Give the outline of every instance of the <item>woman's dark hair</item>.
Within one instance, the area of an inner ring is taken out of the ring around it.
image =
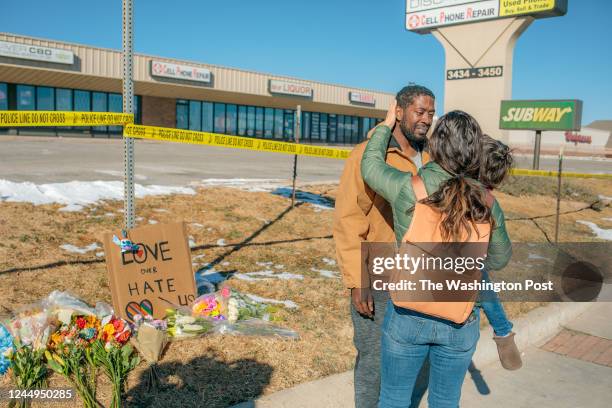
[[[479,125],[473,117],[462,111],[452,111],[442,116],[438,121],[429,140],[430,157],[453,177],[441,184],[438,190],[422,202],[442,213],[441,231],[442,237],[445,241],[454,241],[458,242],[464,240],[466,231],[469,241],[472,227],[477,223],[493,223],[491,210],[486,203],[486,191],[478,181],[482,151],[482,139],[483,135]]]
[[[513,166],[514,162],[511,150],[507,145],[485,134],[482,143],[482,155],[479,174],[479,181],[484,184],[486,188],[498,188],[507,176]]]

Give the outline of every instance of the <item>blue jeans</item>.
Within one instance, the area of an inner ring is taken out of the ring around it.
[[[508,335],[512,330],[513,324],[508,319],[506,315],[502,304],[496,292],[492,290],[480,291],[479,297],[480,305],[496,335],[502,337]],[[482,281],[491,282],[487,271],[483,268],[482,273]]]
[[[431,408],[457,408],[459,404],[461,389],[479,337],[479,309],[475,308],[473,312],[463,325],[456,324],[395,306],[389,300],[386,311],[381,344],[381,391],[378,408],[404,408],[410,405],[412,393],[420,369],[429,353],[429,361],[430,365],[428,405]]]

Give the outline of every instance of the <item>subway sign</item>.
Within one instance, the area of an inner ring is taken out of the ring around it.
[[[435,28],[452,25],[471,23],[484,20],[488,20],[527,15],[537,18],[560,16],[565,15],[567,11],[567,0],[482,0],[478,1],[470,0],[406,0],[406,29],[414,32],[426,33]]]
[[[556,130],[561,131],[580,130],[581,126],[582,112],[582,100],[511,100],[501,102],[500,121],[500,129],[513,130]]]

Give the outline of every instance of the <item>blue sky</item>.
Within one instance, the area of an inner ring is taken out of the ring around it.
[[[438,97],[438,111],[442,110],[444,75],[444,54],[442,46],[430,35],[418,35],[404,29],[405,0],[183,0],[179,1],[135,0],[135,48],[137,52],[196,61],[390,92],[395,92],[410,80],[431,87]],[[609,19],[612,14],[612,0],[569,0],[569,11],[565,17],[536,20],[521,37],[516,46],[514,60],[513,99],[579,98],[584,101],[583,125],[597,119],[612,119],[612,26]],[[121,45],[121,0],[67,0],[0,0],[0,31],[119,49]]]

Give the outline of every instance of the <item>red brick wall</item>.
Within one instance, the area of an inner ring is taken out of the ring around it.
[[[176,127],[176,99],[147,96],[142,96],[142,124],[145,125],[167,127],[173,128]]]

